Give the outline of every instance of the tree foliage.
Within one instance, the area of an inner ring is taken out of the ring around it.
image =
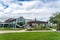
[[[59,29],[60,29],[60,12],[55,13],[53,16],[50,17],[50,22],[52,23],[56,23],[57,24]]]

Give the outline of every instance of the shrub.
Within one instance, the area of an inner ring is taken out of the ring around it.
[[[26,30],[28,31],[32,31],[34,29],[30,28],[28,29]]]
[[[35,27],[32,29],[37,30],[50,30],[50,29],[43,26],[39,27],[41,26],[37,27]]]

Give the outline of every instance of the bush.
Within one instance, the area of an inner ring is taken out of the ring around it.
[[[57,29],[57,26],[52,26],[53,29]]]
[[[26,30],[28,31],[32,31],[34,29],[30,28],[28,29]]]
[[[35,30],[50,30],[50,29],[43,26],[39,27],[32,28]]]

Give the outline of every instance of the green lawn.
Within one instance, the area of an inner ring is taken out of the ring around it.
[[[25,28],[23,28],[0,28],[0,30],[21,30]]]
[[[54,32],[23,32],[19,33],[10,33],[4,34],[0,34],[0,40],[60,40],[60,33]]]

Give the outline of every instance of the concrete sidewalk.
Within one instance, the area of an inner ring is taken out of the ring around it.
[[[4,31],[0,31],[0,34],[6,33],[10,33],[19,32],[25,32],[25,30],[11,30],[7,31],[5,29]]]
[[[8,33],[12,33],[21,32],[54,32],[51,30],[44,30],[32,31],[20,30],[13,30],[5,31],[7,30],[3,31],[0,31],[0,34]]]

